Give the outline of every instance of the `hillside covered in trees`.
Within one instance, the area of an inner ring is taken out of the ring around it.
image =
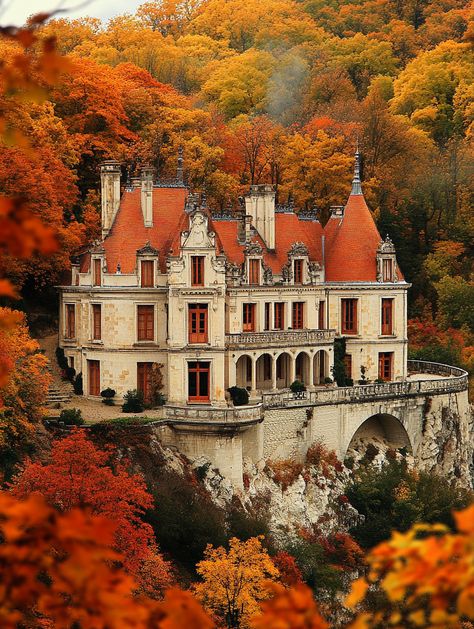
[[[473,177],[473,32],[467,3],[461,0],[395,2],[391,0],[324,2],[312,0],[166,0],[144,3],[134,15],[126,14],[103,24],[95,19],[53,19],[42,27],[41,37],[57,37],[57,48],[70,62],[44,101],[11,106],[5,99],[5,127],[20,128],[33,150],[26,151],[12,141],[1,149],[0,190],[5,194],[25,197],[36,215],[56,230],[61,244],[54,256],[23,261],[10,254],[2,263],[2,272],[28,293],[56,283],[75,252],[99,234],[98,163],[107,157],[121,160],[130,177],[143,162],[151,163],[163,179],[174,174],[178,147],[183,146],[187,181],[194,190],[205,190],[212,209],[230,208],[251,183],[273,183],[280,202],[294,201],[296,208],[317,207],[324,223],[331,205],[345,203],[349,189],[354,149],[357,139],[363,156],[364,191],[382,234],[389,233],[395,243],[405,276],[413,285],[410,302],[412,352],[421,357],[472,366],[474,360],[472,307]],[[17,44],[3,41],[1,55],[14,66]]]

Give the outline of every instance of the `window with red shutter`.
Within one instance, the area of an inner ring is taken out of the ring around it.
[[[152,369],[153,363],[149,362],[141,362],[137,364],[137,390],[142,392],[144,400],[146,403],[150,402],[151,392],[151,381]]]
[[[318,321],[318,325],[319,329],[325,329],[325,301],[319,301]]]
[[[303,281],[303,260],[298,259],[300,260],[294,260],[294,283],[297,284],[301,284]]]
[[[345,369],[345,374],[347,378],[352,378],[352,355],[350,354],[345,354],[343,358],[344,365]]]
[[[243,332],[255,332],[255,304],[249,303],[243,303]]]
[[[70,339],[75,338],[76,334],[75,327],[75,304],[66,304],[65,310],[66,314],[66,327],[65,334],[66,338]]]
[[[94,259],[93,270],[93,276],[94,274],[93,282],[94,286],[101,286],[102,274],[102,260],[100,259]]]
[[[256,285],[260,284],[260,259],[251,259],[248,261],[249,275],[249,284]]]
[[[100,385],[100,361],[92,360],[88,360],[89,393],[89,395],[94,396],[99,396],[101,388]]]
[[[271,303],[267,302],[265,304],[264,322],[265,330],[270,330],[271,328]]]
[[[392,282],[393,280],[393,260],[391,259],[383,259],[382,262],[382,271],[383,281],[386,282]]]
[[[191,256],[191,284],[194,286],[204,286],[204,256]]]
[[[141,287],[145,287],[149,288],[154,286],[154,262],[151,260],[142,260],[141,263]]]
[[[304,325],[304,302],[294,302],[292,305],[292,325],[293,329],[303,329]]]
[[[188,400],[191,402],[205,402],[209,401],[210,377],[210,362],[188,362]]]
[[[154,306],[150,305],[144,305],[142,306],[137,306],[138,334],[138,341],[154,341]]]
[[[92,320],[93,334],[92,336],[93,340],[101,340],[101,304],[92,304]]]
[[[341,319],[341,334],[357,334],[357,299],[342,299],[341,304],[342,308]]]
[[[393,335],[393,299],[384,298],[382,299],[381,318],[381,331],[382,335]]]
[[[208,308],[207,304],[189,304],[188,311],[188,342],[192,344],[195,343],[208,343]]]
[[[391,381],[393,378],[393,352],[383,352],[379,354],[379,379],[386,381]]]
[[[274,305],[274,329],[283,330],[285,326],[284,307],[284,302],[276,302]]]

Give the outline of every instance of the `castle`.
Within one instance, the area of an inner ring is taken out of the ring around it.
[[[141,176],[122,185],[120,163],[105,161],[101,168],[102,238],[73,264],[71,285],[60,287],[60,345],[73,368],[83,374],[84,395],[97,399],[103,389],[110,387],[120,396],[134,388],[142,391],[146,400],[149,396],[154,364],[161,364],[166,402],[163,412],[163,438],[190,455],[207,454],[217,465],[227,469],[236,483],[241,476],[243,456],[257,459],[267,454],[273,437],[276,447],[291,423],[302,421],[305,443],[321,432],[342,454],[353,429],[346,426],[348,438],[333,438],[336,408],[348,391],[358,388],[363,399],[372,385],[373,395],[390,390],[396,399],[410,387],[407,358],[407,284],[398,265],[394,246],[388,237],[382,240],[365,201],[360,180],[360,155],[356,153],[352,188],[345,206],[333,207],[324,229],[314,211],[295,211],[291,204],[277,206],[272,185],[252,185],[239,213],[210,213],[204,197],[191,194],[183,182],[182,157],[178,160],[177,178],[171,182],[154,182],[152,168],[142,167]],[[310,417],[275,420],[280,427],[270,435],[272,408],[284,412],[300,406],[319,406],[326,419],[313,431]],[[335,339],[345,338],[344,363],[348,387],[338,388],[332,383]],[[234,408],[226,391],[236,385],[250,392],[250,405]],[[383,431],[401,439],[401,426],[384,423]],[[297,397],[288,388],[295,381],[303,382],[307,390]]]

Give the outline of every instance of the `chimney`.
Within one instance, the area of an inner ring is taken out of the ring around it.
[[[154,171],[153,167],[147,165],[141,168],[141,206],[143,217],[145,227],[153,227],[153,177]]]
[[[265,243],[267,248],[271,250],[275,249],[275,192],[273,186],[268,184],[263,184],[259,185],[251,185],[250,192],[245,198],[245,204],[246,214],[252,216],[252,223]]]
[[[111,229],[120,204],[120,185],[121,167],[120,163],[114,160],[108,160],[100,163],[101,191],[101,210],[102,232],[102,240],[106,237]]]

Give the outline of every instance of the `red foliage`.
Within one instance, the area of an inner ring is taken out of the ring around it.
[[[159,593],[171,583],[170,567],[158,552],[151,527],[141,520],[142,513],[153,506],[152,498],[148,493],[142,476],[128,473],[124,463],[114,461],[112,448],[100,450],[86,437],[83,430],[75,429],[70,435],[54,444],[51,453],[51,461],[44,464],[29,461],[14,481],[12,493],[19,497],[25,497],[34,492],[42,494],[49,504],[65,512],[75,507],[89,508],[93,514],[106,516],[116,523],[115,546],[124,556],[124,567],[136,577],[143,589],[149,594]]]
[[[284,551],[280,551],[271,559],[279,571],[281,581],[285,586],[290,587],[302,583],[302,575],[300,569],[299,569],[293,556]]]

